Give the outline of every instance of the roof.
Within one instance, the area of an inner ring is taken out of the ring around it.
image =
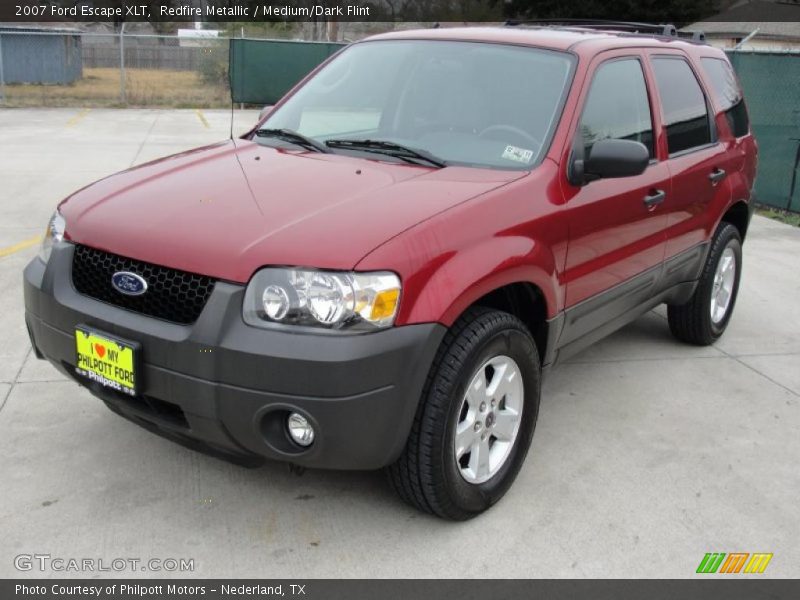
[[[800,39],[800,4],[778,1],[755,0],[742,2],[728,9],[705,20],[694,23],[681,30],[690,31],[703,30],[709,37],[724,35],[739,36],[743,37],[758,29],[758,37],[762,37],[786,39]]]
[[[517,25],[513,26],[438,28],[397,31],[371,36],[368,40],[419,39],[492,42],[525,45],[564,51],[570,49],[577,43],[591,41],[600,45],[604,40],[613,42],[615,47],[657,46],[663,44],[689,44],[684,40],[644,34],[640,35],[613,31],[599,31],[595,29],[583,29],[579,27]]]
[[[42,24],[20,24],[0,23],[0,31],[27,33],[61,33],[80,34],[81,30],[73,27],[53,26],[49,26]]]

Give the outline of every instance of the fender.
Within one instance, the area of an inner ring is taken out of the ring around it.
[[[715,200],[709,210],[709,215],[713,215],[713,219],[709,219],[707,232],[705,232],[707,240],[711,238],[721,222],[723,218],[734,205],[742,203],[747,206],[748,214],[747,221],[741,224],[744,228],[745,232],[754,208],[748,183],[744,173],[740,171],[735,171],[726,181],[729,192],[724,202]]]
[[[717,187],[713,197],[706,207],[705,214],[703,221],[703,236],[706,241],[710,240],[714,233],[718,224],[722,217],[728,209],[734,202],[734,196],[732,192],[732,177],[728,176]]]
[[[739,139],[733,139],[729,142],[728,153],[734,157],[730,162],[730,168],[728,176],[725,180],[727,195],[723,200],[715,196],[714,201],[707,212],[709,216],[705,233],[707,239],[711,238],[725,215],[733,206],[739,203],[743,203],[747,206],[748,216],[742,223],[738,223],[744,233],[748,227],[750,218],[754,210],[752,191],[756,176],[758,161],[758,143],[751,134]],[[716,116],[719,126],[731,135],[728,123],[723,112],[719,112]]]
[[[563,214],[563,200],[554,183],[558,165],[546,160],[524,177],[444,211],[391,239],[365,256],[354,268],[365,271],[384,270],[389,266],[401,277],[403,287],[396,325],[437,322],[449,327],[472,303],[494,290],[515,283],[530,283],[538,288],[544,300],[544,315],[550,320],[563,308],[563,284],[559,279],[564,267],[568,236],[568,223]]]
[[[529,238],[518,236],[504,236],[491,238],[440,260],[436,269],[425,282],[419,281],[419,290],[409,289],[404,296],[405,300],[399,320],[404,323],[439,322],[449,327],[468,307],[485,295],[504,286],[521,282],[533,284],[541,291],[545,301],[548,318],[555,316],[557,303],[556,290],[558,285],[554,257],[549,248]],[[497,257],[505,257],[499,265]]]

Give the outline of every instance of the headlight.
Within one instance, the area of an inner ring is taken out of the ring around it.
[[[50,219],[40,249],[39,256],[43,262],[47,263],[49,259],[54,244],[63,240],[65,229],[65,221],[59,211],[55,211]]]
[[[391,326],[396,316],[400,295],[400,282],[398,276],[389,272],[364,273],[334,272],[303,269],[265,268],[256,273],[247,287],[243,309],[243,318],[247,324],[259,327],[300,326],[339,331],[371,331]]]

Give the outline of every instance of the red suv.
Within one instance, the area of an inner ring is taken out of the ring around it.
[[[26,319],[35,351],[123,416],[177,442],[251,465],[273,458],[299,466],[339,469],[388,469],[389,479],[403,500],[442,517],[464,520],[488,508],[507,491],[524,461],[537,418],[543,371],[660,304],[667,303],[670,329],[682,342],[712,344],[731,319],[742,267],[742,244],[748,227],[757,150],[737,80],[723,52],[698,42],[680,40],[669,29],[654,35],[568,26],[510,26],[402,32],[382,35],[348,46],[295,87],[251,132],[242,137],[153,162],[101,180],[64,200],[51,220],[41,254],[25,270]]]

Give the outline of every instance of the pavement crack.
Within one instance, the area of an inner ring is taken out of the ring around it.
[[[1,413],[6,404],[14,388],[17,384],[20,376],[32,352],[32,348],[29,348],[25,355],[23,360],[12,381],[10,382],[10,386],[2,401],[0,404],[0,411]]]
[[[630,358],[610,359],[582,360],[568,360],[558,366],[579,365],[606,364],[615,364],[639,362],[674,361],[702,359],[721,359],[734,358],[728,355],[718,356],[708,355],[710,356],[675,356],[653,357]]]
[[[767,352],[765,353],[753,353],[735,354],[725,353],[731,356],[737,358],[746,358],[779,357],[796,356],[800,356],[800,352]]]
[[[130,167],[136,166],[136,162],[149,138],[162,113],[159,111],[151,124],[138,149],[130,165]]]
[[[0,403],[0,411],[1,413],[13,389],[14,385],[12,384],[7,391],[2,401],[2,403]]]
[[[800,396],[797,392],[769,376],[743,361],[738,356],[729,354],[729,353],[721,349],[719,349],[723,354],[755,373],[766,379],[777,386],[787,391],[795,397],[800,398]],[[781,356],[779,355],[767,355],[770,356]],[[746,358],[748,355],[742,355]],[[750,356],[758,356],[756,355],[749,355]]]

